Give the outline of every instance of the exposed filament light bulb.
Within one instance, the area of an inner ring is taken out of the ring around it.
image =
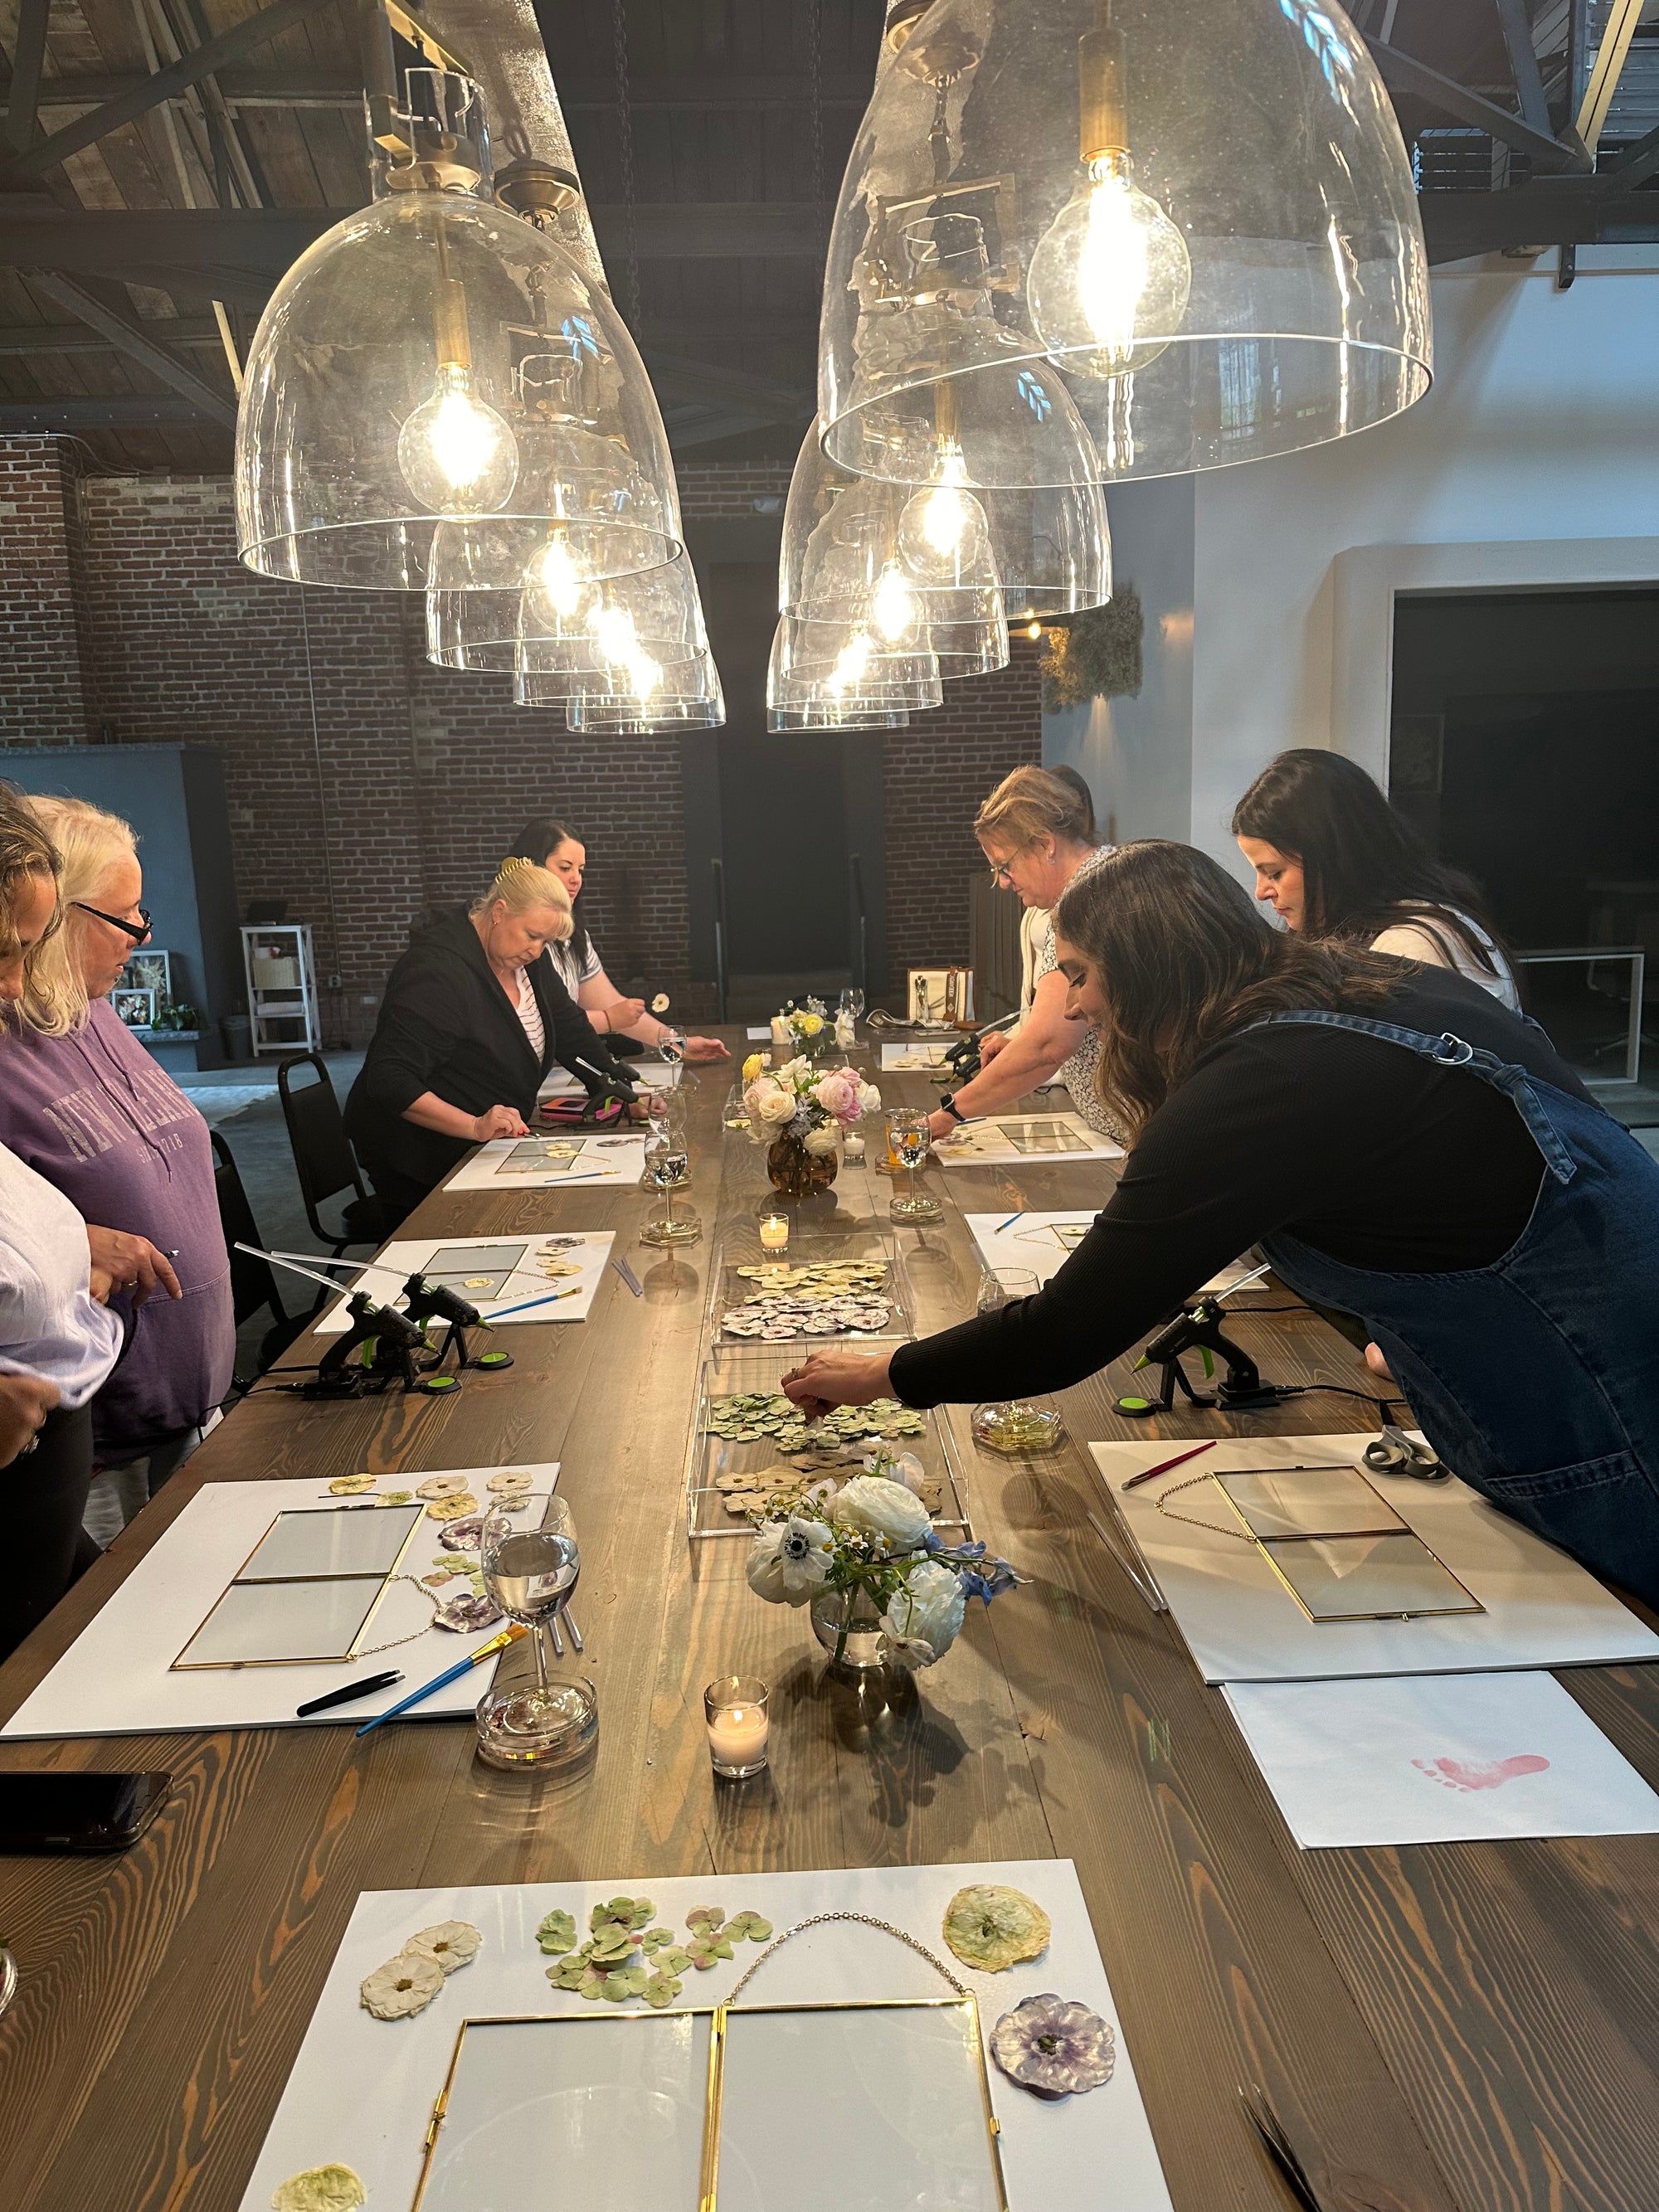
[[[446,238],[441,228],[437,240],[439,272],[434,307],[437,368],[433,392],[403,422],[398,441],[398,467],[411,493],[427,510],[452,518],[499,510],[511,495],[519,472],[517,447],[507,422],[474,392],[471,343],[465,289],[459,280],[449,275]]]
[[[917,617],[916,597],[899,563],[890,560],[884,568],[872,598],[871,609],[877,631],[887,643],[895,643],[910,630]]]
[[[586,579],[571,550],[566,531],[556,524],[537,561],[534,585],[561,622],[567,622],[576,613]]]
[[[989,570],[989,527],[984,507],[966,484],[966,463],[958,438],[945,432],[939,482],[915,493],[901,513],[898,527],[899,545],[914,574],[927,583],[951,585],[995,580],[994,569]],[[941,386],[939,404],[943,408],[946,387]]]
[[[1074,191],[1036,246],[1028,276],[1027,294],[1033,325],[1050,357],[1073,373],[1107,380],[1145,368],[1164,350],[1184,321],[1191,286],[1190,257],[1181,231],[1158,202],[1135,185],[1128,151],[1123,87],[1122,34],[1105,22],[1110,0],[1097,0],[1102,21],[1079,40],[1080,168]]]
[[[398,435],[398,466],[413,495],[430,512],[451,517],[497,511],[510,495],[517,476],[517,447],[506,421],[471,391],[470,372],[460,364],[441,363],[433,394],[405,419]]]

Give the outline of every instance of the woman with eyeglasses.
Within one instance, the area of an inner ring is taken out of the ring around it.
[[[210,1137],[202,1115],[112,1010],[108,1000],[134,950],[149,937],[134,833],[126,823],[81,799],[39,796],[22,803],[60,859],[63,925],[37,951],[0,1045],[0,1141],[63,1194],[89,1223],[94,1261],[108,1273],[118,1310],[131,1300],[133,1324],[131,1348],[91,1408],[95,1461],[112,1474],[128,1518],[192,1450],[231,1385],[235,1322],[228,1261],[218,1211]]]
[[[86,1225],[69,1200],[0,1143],[0,1492],[12,1571],[0,1580],[0,1660],[12,1652],[99,1553],[82,1524],[92,1472],[90,1401],[108,1377],[122,1350],[124,1331],[119,1316],[107,1310],[111,1274],[95,1261]],[[58,855],[14,790],[0,783],[0,1012],[15,1006],[25,990],[31,965],[60,924]]]
[[[928,1123],[934,1139],[945,1139],[960,1123],[995,1112],[1058,1077],[1078,1113],[1095,1129],[1115,1139],[1121,1134],[1101,1102],[1094,1079],[1098,1043],[1085,1023],[1067,1014],[1066,982],[1056,969],[1052,910],[1072,882],[1099,864],[1110,849],[1096,843],[1092,803],[1080,778],[1029,765],[1014,769],[982,805],[973,828],[997,886],[1014,890],[1026,910],[1042,916],[1030,932],[1030,994],[1019,1024],[1011,1032],[992,1032],[981,1040],[981,1071],[945,1099]]]

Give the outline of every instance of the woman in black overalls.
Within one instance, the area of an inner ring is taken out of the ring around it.
[[[1432,1445],[1466,1483],[1601,1574],[1659,1606],[1659,1164],[1592,1099],[1538,1029],[1457,975],[1265,928],[1240,886],[1194,848],[1148,840],[1123,848],[1066,894],[1055,915],[1059,954],[1074,1006],[1099,1030],[1103,1094],[1135,1133],[1120,1185],[1081,1246],[1041,1293],[878,1359],[817,1352],[786,1382],[797,1403],[859,1403],[890,1390],[913,1406],[1004,1398],[1070,1385],[1119,1356],[1243,1249],[1258,1243],[1284,1280],[1305,1297],[1361,1317]]]

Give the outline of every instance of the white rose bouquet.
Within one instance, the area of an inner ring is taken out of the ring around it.
[[[759,1524],[746,1571],[751,1590],[768,1601],[803,1607],[833,1593],[864,1592],[878,1614],[892,1659],[909,1669],[931,1666],[947,1651],[961,1630],[969,1598],[978,1595],[987,1605],[1019,1579],[1005,1559],[988,1559],[984,1542],[944,1545],[920,1499],[904,1481],[893,1479],[901,1464],[883,1453],[875,1456],[872,1473],[855,1476],[831,1498],[824,1486],[811,1486],[795,1497],[775,1498]],[[848,1631],[841,1627],[836,1656],[842,1656]]]
[[[773,1136],[790,1135],[799,1139],[810,1153],[824,1158],[836,1151],[842,1130],[880,1107],[880,1092],[850,1067],[820,1071],[799,1056],[772,1070],[758,1069],[743,1093],[753,1125]]]

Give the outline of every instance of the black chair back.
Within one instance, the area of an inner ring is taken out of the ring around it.
[[[218,1128],[210,1130],[215,1158],[215,1180],[220,1217],[229,1257],[235,1322],[239,1328],[252,1315],[268,1308],[277,1324],[290,1319],[283,1306],[272,1268],[265,1260],[238,1249],[239,1243],[264,1243],[231,1150]]]
[[[279,1094],[307,1218],[313,1235],[337,1256],[349,1243],[376,1243],[377,1237],[367,1232],[368,1218],[375,1212],[350,1146],[330,1074],[319,1054],[308,1053],[283,1058],[277,1069]],[[319,1206],[343,1192],[350,1193],[340,1225],[327,1227],[319,1217]],[[296,1085],[293,1079],[300,1070],[309,1070],[311,1079]]]

